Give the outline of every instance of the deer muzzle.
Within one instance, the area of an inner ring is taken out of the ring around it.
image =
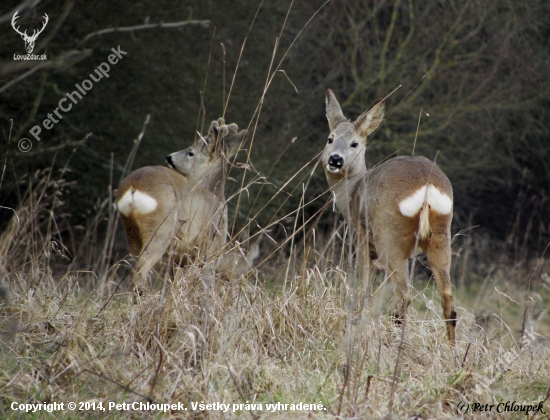
[[[344,163],[344,158],[338,154],[333,154],[329,157],[328,162],[328,170],[331,172],[338,172],[342,167]]]
[[[168,164],[171,168],[175,169],[175,166],[173,162],[172,157],[171,155],[167,155],[165,158]]]

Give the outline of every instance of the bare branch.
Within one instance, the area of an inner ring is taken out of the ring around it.
[[[128,27],[124,27],[108,28],[95,32],[89,34],[82,40],[80,44],[82,44],[94,37],[108,34],[112,33],[123,32],[131,32],[135,31],[152,29],[157,28],[175,28],[190,25],[200,25],[205,28],[209,28],[210,20],[187,20],[185,21],[165,23],[162,22],[150,24],[146,24]]]
[[[69,64],[73,64],[77,61],[79,61],[87,57],[91,54],[91,50],[81,50],[83,51],[71,50],[53,60],[40,62],[40,64],[35,65],[27,71],[16,78],[10,81],[1,87],[0,88],[0,93],[1,93],[30,76],[39,70],[49,68],[58,68]],[[15,71],[21,68],[20,63],[15,63],[12,66],[8,65],[3,66],[3,69],[0,74],[5,75]]]
[[[9,12],[0,17],[0,24],[1,24],[10,20],[14,14],[18,11],[22,11],[26,9],[31,8],[37,5],[40,1],[41,0],[28,0],[21,3],[21,4],[17,6]]]
[[[31,152],[23,152],[15,154],[19,157],[23,157],[27,158],[46,154],[69,148],[76,148],[81,146],[85,144],[88,139],[94,133],[88,133],[83,139],[75,141],[69,140],[63,143],[50,146]],[[6,147],[1,153],[0,151],[0,156],[4,155],[8,147]],[[16,142],[12,144],[17,144]]]

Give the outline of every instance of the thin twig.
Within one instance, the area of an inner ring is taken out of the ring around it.
[[[143,124],[140,132],[137,137],[134,141],[134,145],[125,163],[124,168],[121,175],[121,181],[127,175],[131,168],[137,154],[137,151],[141,143],[145,133],[146,128],[150,121],[150,114],[147,114]]]
[[[278,71],[283,73],[287,79],[291,84],[294,88],[297,94],[299,93],[297,87],[295,85],[291,80],[284,70],[280,69],[282,70],[278,70]]]
[[[416,131],[413,145],[412,154],[410,155],[414,155],[415,148],[418,134],[419,128],[422,112],[422,107],[419,113],[419,117],[418,120],[417,127]]]
[[[132,393],[145,399],[151,403],[155,403],[155,402],[151,397],[137,392],[127,386],[124,385],[119,382],[104,375],[93,371],[88,369],[83,369],[77,374],[79,375],[86,372],[97,376],[114,384],[128,392]]]
[[[153,396],[154,388],[156,384],[159,373],[163,363],[163,350],[159,341],[157,337],[155,337],[156,340],[158,344],[159,354],[159,361],[152,380],[151,383],[149,394],[151,397]]]

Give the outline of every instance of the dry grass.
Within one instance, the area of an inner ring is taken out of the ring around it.
[[[2,277],[8,299],[0,304],[0,415],[4,418],[18,418],[22,415],[10,409],[12,403],[61,402],[125,402],[184,403],[188,411],[146,412],[108,410],[100,415],[110,418],[226,418],[237,415],[246,418],[379,418],[391,412],[395,418],[457,418],[456,406],[460,402],[491,404],[508,401],[536,404],[546,399],[545,411],[549,413],[550,356],[547,338],[549,332],[548,313],[529,326],[538,328],[537,334],[520,334],[527,299],[536,290],[545,303],[550,298],[539,275],[531,279],[531,273],[548,272],[548,264],[542,259],[537,266],[500,266],[489,271],[486,278],[456,290],[459,318],[457,347],[447,345],[438,297],[429,281],[415,281],[414,302],[403,328],[390,322],[391,290],[379,277],[367,302],[347,274],[335,235],[325,243],[295,244],[312,256],[315,264],[306,266],[286,259],[284,270],[269,269],[270,261],[265,262],[265,272],[273,272],[278,280],[265,281],[258,272],[224,281],[204,274],[209,271],[199,265],[168,271],[155,281],[157,291],[135,303],[123,274],[128,271],[127,262],[109,263],[113,232],[100,245],[95,237],[101,219],[113,230],[116,217],[103,202],[72,257],[61,242],[63,219],[59,206],[64,184],[47,173],[38,175],[0,241]],[[298,411],[268,411],[267,404],[321,403],[326,410]],[[99,412],[37,412],[33,418],[96,417]],[[191,402],[231,404],[230,412],[192,410]],[[232,404],[262,403],[262,409],[232,411]],[[531,289],[518,287],[520,280],[531,281]],[[507,413],[503,418],[520,418],[519,413]],[[282,271],[286,270],[286,283],[281,287]],[[491,313],[490,321],[481,317],[481,313]],[[455,266],[463,261],[457,256]]]

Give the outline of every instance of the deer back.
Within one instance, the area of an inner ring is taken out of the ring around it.
[[[154,246],[155,242],[147,244],[158,230],[164,235],[168,235],[168,239],[175,238],[173,249],[175,253],[196,256],[197,252],[211,246],[215,248],[221,248],[226,240],[226,213],[221,199],[210,191],[199,187],[190,180],[173,169],[157,166],[151,166],[136,170],[121,182],[117,197],[118,206],[126,232],[129,246],[133,255],[139,255],[145,246]],[[162,229],[163,224],[167,229]]]
[[[423,240],[431,233],[441,233],[450,234],[453,203],[453,193],[451,183],[439,167],[425,157],[417,156],[401,156],[389,160],[369,171],[359,184],[353,205],[353,218],[367,222],[375,238],[384,238],[383,244],[398,243],[408,244],[401,250],[403,258],[409,257],[417,244],[417,238],[421,240],[419,246],[423,247]]]

